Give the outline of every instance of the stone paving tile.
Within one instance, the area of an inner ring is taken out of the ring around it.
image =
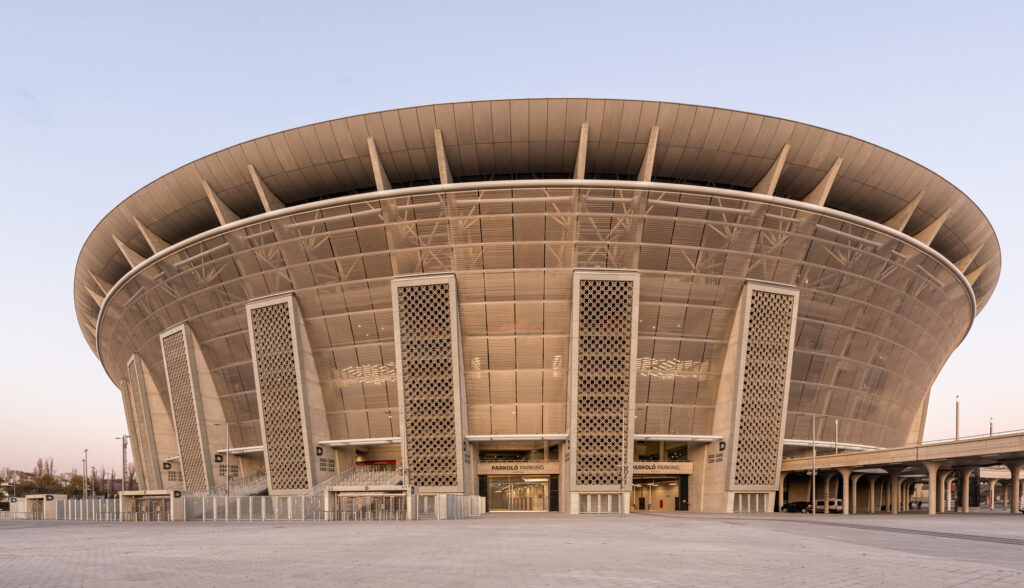
[[[0,586],[173,586],[296,585],[593,586],[664,586],[697,585],[747,586],[806,585],[810,586],[991,585],[1024,585],[1024,546],[986,541],[977,538],[1024,539],[1024,516],[851,516],[658,514],[621,517],[571,517],[555,514],[490,514],[475,520],[385,523],[100,523],[0,521]],[[941,536],[908,534],[906,530],[945,533]]]

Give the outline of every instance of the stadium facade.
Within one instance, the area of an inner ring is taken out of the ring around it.
[[[146,492],[260,492],[260,480],[271,496],[324,493],[333,502],[371,495],[410,505],[409,514],[434,513],[444,495],[481,495],[491,511],[621,512],[627,508],[719,512],[771,510],[782,460],[821,439],[841,448],[892,447],[921,440],[931,384],[994,290],[1000,270],[1000,248],[991,225],[975,204],[942,177],[901,156],[852,137],[787,120],[716,108],[628,100],[532,99],[441,104],[342,118],[266,136],[201,158],[154,181],[115,207],[88,237],[77,264],[74,293],[81,331],[122,395],[136,468]]]

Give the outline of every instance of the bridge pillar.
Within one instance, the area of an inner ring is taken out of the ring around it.
[[[842,514],[846,515],[850,514],[850,477],[853,469],[847,467],[843,467],[838,470],[841,476],[843,505]]]
[[[875,491],[876,483],[880,477],[876,475],[871,475],[873,476],[869,476],[869,497],[868,512],[871,514],[875,513],[877,508],[876,499],[876,495]]]
[[[1021,491],[1020,476],[1021,468],[1024,463],[1020,462],[1011,462],[1004,464],[1010,469],[1010,485],[1009,510],[1010,514],[1019,514],[1019,510]]]
[[[784,494],[784,484],[787,476],[789,472],[780,472],[779,479],[779,485],[777,494],[778,510],[780,512],[782,512],[782,508],[785,503]]]
[[[936,462],[924,462],[924,466],[928,474],[928,487],[929,491],[928,510],[928,515],[935,515],[937,511],[938,501],[942,492],[938,490],[938,471],[940,464]]]
[[[861,473],[853,473],[850,477],[850,494],[849,503],[850,501],[849,512],[852,514],[857,514],[858,506],[858,485],[859,479],[864,475]]]
[[[940,472],[938,479],[938,483],[936,487],[938,493],[937,498],[938,508],[938,512],[943,513],[948,510],[948,482],[952,473],[951,471]]]
[[[830,514],[830,495],[831,481],[835,474],[830,472],[825,476],[824,485],[823,508],[823,514]],[[816,510],[816,505],[814,505],[814,509]]]
[[[970,467],[958,468],[957,471],[959,476],[958,487],[961,505],[961,512],[968,513],[970,506],[970,478],[971,472],[976,468]]]
[[[899,494],[901,486],[899,478],[899,473],[904,468],[885,468],[889,475],[889,510],[890,514],[897,514],[899,506]]]

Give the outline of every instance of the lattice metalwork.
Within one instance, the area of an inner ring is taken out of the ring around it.
[[[456,489],[459,484],[459,437],[456,420],[456,387],[450,292],[448,283],[428,284],[397,287],[398,315],[402,369],[406,454],[410,484],[421,488]]]
[[[747,324],[746,349],[743,363],[742,386],[736,436],[735,463],[732,484],[736,487],[759,487],[774,488],[777,484],[783,417],[795,303],[795,295],[754,289],[752,290]]]
[[[195,403],[195,393],[191,373],[190,361],[186,347],[185,334],[183,330],[179,330],[162,337],[162,346],[179,450],[186,490],[194,492],[200,492],[209,490],[198,419]]]
[[[127,379],[123,379],[120,385],[130,439],[133,461],[137,464],[142,462],[140,457],[139,444],[140,435],[138,435],[132,402],[130,387]],[[139,480],[140,483],[139,488],[143,490],[148,489],[144,475]]]
[[[269,482],[271,490],[304,490],[309,488],[310,480],[309,462],[294,345],[294,332],[289,303],[285,301],[279,303],[249,308],[252,327],[253,347],[265,436],[265,447]]]
[[[627,461],[630,394],[631,348],[633,316],[634,282],[622,280],[585,280],[580,280],[578,312],[579,325],[577,367],[575,486],[621,486],[625,481]]]

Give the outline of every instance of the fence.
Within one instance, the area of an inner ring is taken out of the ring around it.
[[[448,519],[464,519],[474,517],[479,517],[485,510],[485,497],[479,496],[464,496],[448,495],[446,498],[446,515]]]
[[[42,520],[43,516],[41,512],[20,512],[0,511],[0,520]]]
[[[253,522],[258,521],[308,521],[325,520],[323,496],[206,496],[185,498],[185,521]]]
[[[56,503],[57,520],[100,521],[121,521],[120,504],[119,499],[100,499],[76,500],[61,501]]]

